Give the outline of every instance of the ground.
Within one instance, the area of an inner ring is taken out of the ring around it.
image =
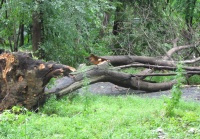
[[[77,92],[79,93],[90,92],[93,94],[112,95],[137,95],[143,97],[148,97],[159,98],[163,96],[170,96],[171,94],[170,90],[166,91],[154,92],[149,93],[144,91],[137,90],[133,90],[129,88],[123,88],[108,82],[100,82],[87,86],[89,87],[84,87],[78,90]],[[186,86],[182,88],[182,93],[183,91],[182,97],[183,99],[188,100],[200,101],[200,87],[196,87]],[[54,92],[59,89],[62,88],[71,82],[73,81],[71,79],[67,77],[64,77],[59,79],[55,82],[55,85],[50,88],[52,89],[47,89],[44,91],[49,92]]]

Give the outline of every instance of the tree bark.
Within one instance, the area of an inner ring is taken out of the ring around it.
[[[20,25],[20,44],[19,45],[20,47],[24,45],[24,24],[22,22]]]
[[[32,30],[32,46],[33,52],[36,52],[38,50],[41,43],[42,31],[42,24],[40,14],[39,14],[36,12],[34,12],[32,16],[33,23]]]

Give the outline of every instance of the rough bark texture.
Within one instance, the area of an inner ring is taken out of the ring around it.
[[[40,16],[40,14],[39,14],[35,12],[34,12],[32,16],[33,21],[32,34],[32,40],[33,48],[33,52],[36,52],[39,48],[40,44],[42,40],[42,24],[41,20],[42,20]]]
[[[10,108],[15,105],[20,105],[25,107],[29,109],[31,109],[35,107],[41,103],[45,102],[44,88],[51,78],[55,76],[62,75],[62,74],[66,76],[74,69],[68,66],[54,63],[52,62],[47,62],[32,59],[31,54],[17,52],[19,53],[4,53],[0,55],[0,107],[0,111]]]

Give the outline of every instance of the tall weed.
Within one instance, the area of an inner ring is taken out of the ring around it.
[[[182,67],[182,64],[178,64],[177,67],[176,73],[177,73],[175,77],[175,78],[177,82],[172,88],[171,92],[172,96],[171,98],[166,100],[167,104],[166,102],[165,111],[165,115],[168,116],[172,116],[174,113],[174,108],[177,107],[178,104],[180,100],[182,93],[181,89],[182,83],[184,79],[183,72],[184,71]]]

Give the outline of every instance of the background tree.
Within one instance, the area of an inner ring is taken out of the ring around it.
[[[32,48],[33,52],[35,52],[37,57],[38,55],[41,58],[43,57],[40,55],[38,54],[41,54],[42,53],[37,51],[40,50],[40,46],[42,43],[42,35],[43,19],[42,14],[43,16],[42,7],[42,1],[38,0],[34,0],[33,3],[34,1],[35,8],[32,13]]]
[[[98,55],[120,54],[127,55],[141,55],[156,56],[165,54],[169,49],[177,45],[182,45],[195,43],[199,39],[200,29],[199,24],[200,2],[197,0],[156,0],[152,1],[142,0],[137,0],[133,1],[129,0],[121,1],[123,0],[91,0],[87,1],[81,0],[74,0],[70,1],[64,0],[51,1],[31,0],[26,0],[22,1],[18,0],[2,0],[0,4],[0,29],[1,47],[12,51],[25,50],[36,52],[43,55],[37,55],[47,60],[53,60],[59,62],[76,66],[76,63],[86,62],[83,59],[90,53],[94,53]],[[184,55],[187,54],[187,57],[199,57],[199,50],[195,48],[189,52],[185,51],[180,52]]]
[[[26,31],[27,33],[27,26],[30,24],[31,20],[30,16],[32,4],[29,0],[26,0],[22,2],[18,0],[14,1],[15,0],[5,0],[3,1],[2,2],[0,12],[0,23],[1,21],[0,29],[1,27],[0,33],[0,37],[4,39],[7,45],[8,46],[9,46],[11,51],[18,51],[18,47],[21,46],[22,46],[26,43],[24,37]]]

